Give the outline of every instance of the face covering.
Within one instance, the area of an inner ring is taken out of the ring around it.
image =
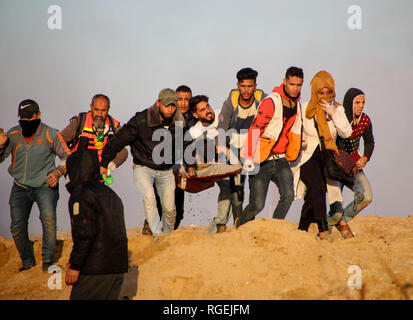
[[[24,137],[30,137],[34,135],[40,123],[40,119],[35,119],[37,120],[19,120],[20,125],[22,128],[22,133]]]

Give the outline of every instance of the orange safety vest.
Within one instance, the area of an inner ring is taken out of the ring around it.
[[[88,149],[98,150],[99,161],[101,161],[101,157],[103,150],[107,143],[109,138],[111,138],[114,134],[114,129],[118,127],[120,122],[113,118],[112,117],[114,127],[113,129],[109,120],[109,115],[107,116],[105,121],[109,128],[109,129],[103,136],[103,141],[98,141],[98,137],[96,132],[93,128],[93,119],[90,110],[86,115],[86,117],[83,128],[78,141],[72,151],[75,152],[79,145],[80,139],[88,139]]]

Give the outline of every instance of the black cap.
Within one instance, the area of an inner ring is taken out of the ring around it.
[[[19,117],[28,118],[32,118],[34,113],[38,113],[40,111],[38,105],[34,100],[28,99],[21,101],[18,108],[18,115]]]

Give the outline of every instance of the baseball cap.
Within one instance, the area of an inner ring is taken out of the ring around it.
[[[169,88],[165,88],[167,89],[164,89],[159,92],[158,99],[159,100],[166,106],[172,104],[176,106],[177,104],[178,98],[176,93],[177,92]]]
[[[18,109],[18,115],[19,117],[28,118],[32,118],[34,113],[38,113],[40,111],[39,108],[38,104],[33,100],[29,99],[26,99],[21,102],[20,103]]]

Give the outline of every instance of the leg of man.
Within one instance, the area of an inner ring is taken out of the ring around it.
[[[279,201],[275,209],[273,214],[273,218],[278,219],[285,219],[288,211],[294,199],[294,186],[292,173],[291,168],[288,162],[285,158],[274,160],[273,165],[271,179],[277,186],[279,191],[280,197]]]
[[[267,161],[262,163],[257,174],[250,176],[249,180],[250,190],[249,203],[243,211],[240,220],[240,225],[252,220],[258,214],[264,209],[265,202],[271,177],[272,162],[275,160]]]
[[[43,233],[43,237],[42,256],[43,264],[50,264],[54,262],[54,254],[56,246],[56,209],[59,196],[58,187],[52,188],[46,187],[33,188],[33,196],[34,200],[37,204],[40,212],[40,218],[42,225]]]
[[[155,177],[156,171],[150,168],[140,165],[134,165],[133,174],[134,172],[134,182],[137,187],[142,195],[144,205],[145,215],[146,220],[152,232],[153,236],[158,235],[162,233],[162,227],[158,213],[156,211],[156,205],[155,194],[153,185]]]
[[[155,183],[161,202],[162,210],[163,233],[166,234],[173,230],[175,225],[176,218],[175,195],[175,187],[176,189],[175,178],[172,169],[164,171],[156,170]]]
[[[153,185],[154,189],[156,201],[156,204],[158,212],[160,219],[162,218],[162,208],[160,198],[156,188],[155,184]]]
[[[180,223],[184,217],[184,210],[185,192],[181,188],[177,187],[175,189],[175,198],[176,216],[176,220],[175,224],[174,229],[178,229]]]
[[[118,274],[80,274],[78,281],[72,288],[70,300],[115,300],[119,298],[119,294],[122,286],[124,276],[123,272]]]
[[[217,225],[225,225],[228,221],[230,216],[231,204],[231,196],[230,177],[224,179],[217,182],[220,189],[220,192],[218,196],[217,216],[215,217],[210,226],[208,233],[213,234],[217,232]]]
[[[243,209],[244,193],[244,189],[246,176],[245,175],[237,174],[238,175],[234,175],[230,176],[231,196],[231,204],[234,222],[236,218],[240,218],[242,214]]]
[[[356,199],[351,202],[344,210],[342,221],[347,222],[354,218],[354,217],[372,201],[372,192],[370,184],[366,176],[363,171],[359,171],[356,177],[357,190],[356,191],[357,195]],[[356,208],[353,207],[356,205]]]
[[[28,221],[34,200],[31,197],[31,189],[18,186],[13,183],[9,200],[11,216],[11,232],[16,246],[21,258],[24,269],[28,269],[35,265],[35,259],[33,249],[28,236]]]

